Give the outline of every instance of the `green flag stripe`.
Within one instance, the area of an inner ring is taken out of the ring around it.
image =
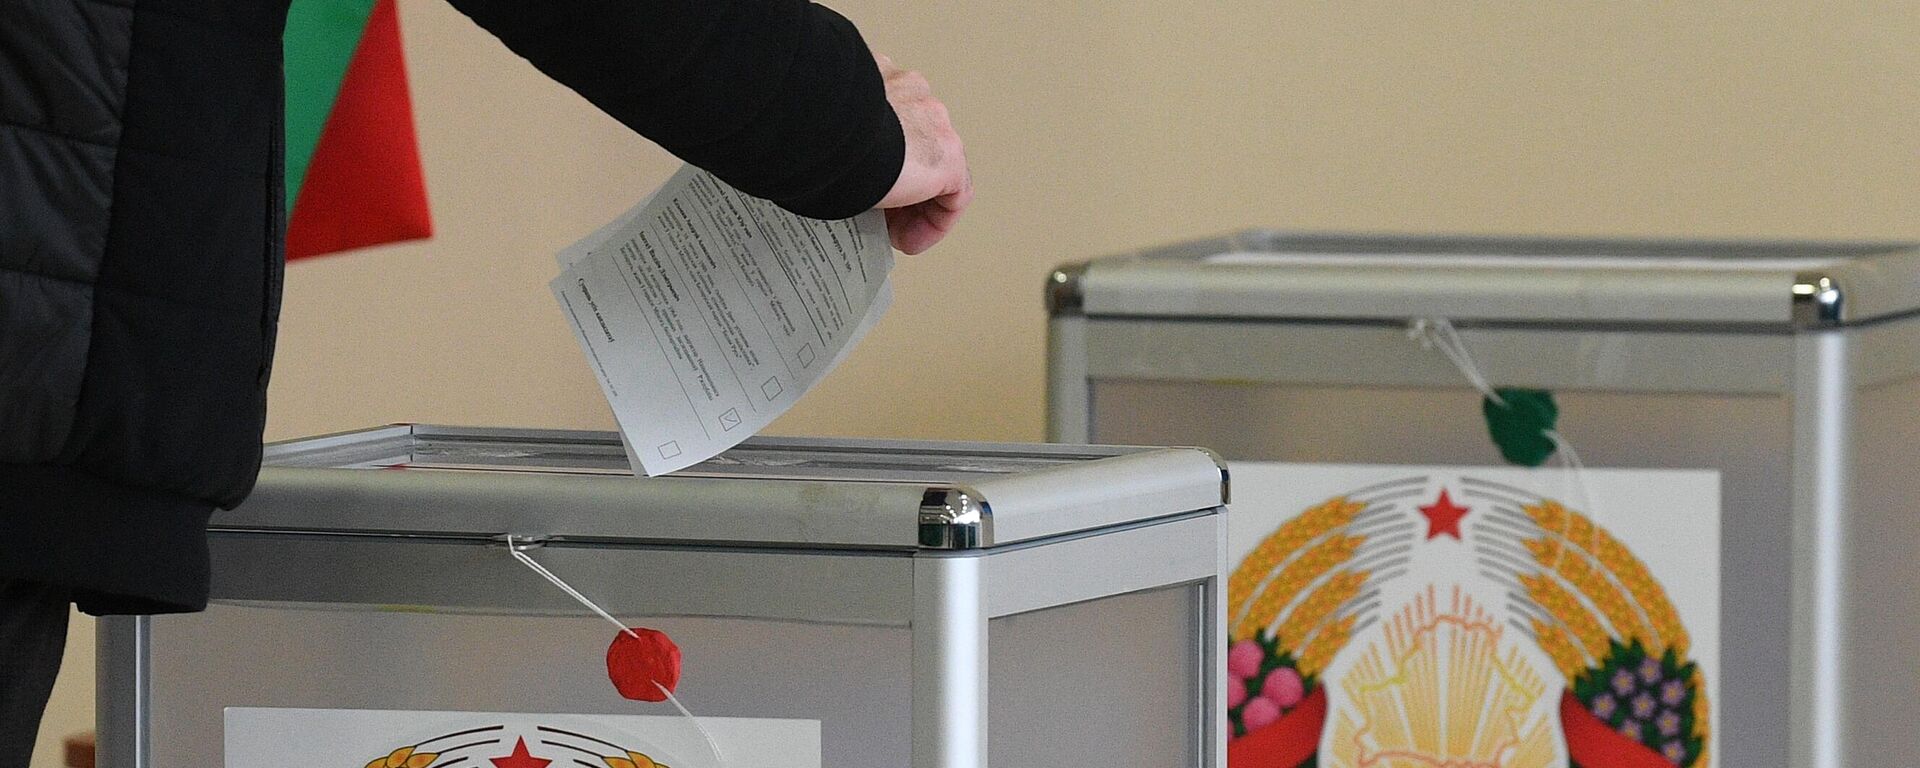
[[[318,142],[376,0],[292,0],[284,33],[286,93],[286,202],[291,210]]]

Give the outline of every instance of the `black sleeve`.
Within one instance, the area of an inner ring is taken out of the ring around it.
[[[599,108],[686,161],[707,170],[748,194],[768,199],[793,212],[817,218],[846,218],[873,207],[897,180],[905,155],[901,124],[885,98],[883,81],[866,45],[851,22],[827,8],[802,0],[449,0],[455,6],[549,76],[578,92]]]

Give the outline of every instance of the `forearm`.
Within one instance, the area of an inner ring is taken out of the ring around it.
[[[902,167],[904,140],[870,52],[851,23],[826,8],[800,0],[449,0],[549,76],[575,90],[604,111],[686,161],[706,169],[744,191],[771,200],[798,213],[823,218],[848,217],[873,206],[891,187]]]

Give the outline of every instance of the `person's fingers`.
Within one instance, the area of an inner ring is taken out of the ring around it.
[[[909,255],[916,255],[926,249],[921,243],[924,238],[917,232],[920,226],[917,215],[911,207],[903,207],[884,210],[889,232],[889,238],[894,249]]]
[[[963,177],[956,191],[938,195],[915,204],[885,209],[890,239],[897,250],[910,255],[916,255],[929,249],[943,239],[955,226],[961,215],[969,205],[975,193],[968,174]]]
[[[969,206],[974,196],[974,190],[969,169],[963,169],[964,176],[959,189],[952,193],[937,196],[935,200],[942,208],[955,214],[962,212]]]
[[[947,207],[951,202],[937,198],[916,205],[886,210],[890,239],[897,250],[910,255],[916,255],[924,252],[942,240],[953,229],[961,214],[960,210]]]
[[[933,225],[923,217],[917,217],[907,230],[904,254],[916,255],[924,253],[932,248],[945,237],[946,232]]]
[[[907,255],[917,255],[926,251],[939,241],[945,235],[925,218],[920,205],[886,210],[888,221],[890,239],[895,249]]]
[[[950,230],[954,222],[958,220],[965,207],[964,203],[958,200],[958,195],[937,197],[917,207],[920,215],[943,233]]]

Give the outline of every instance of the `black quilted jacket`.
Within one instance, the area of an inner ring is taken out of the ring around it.
[[[0,575],[71,586],[84,609],[97,613],[189,611],[204,606],[208,577],[204,525],[212,510],[242,502],[257,474],[282,275],[281,38],[287,0],[0,0],[0,537]],[[904,140],[870,55],[855,28],[829,10],[798,0],[453,0],[454,4],[540,68],[641,133],[747,191],[817,218],[845,217],[870,207],[891,186],[901,166]]]

